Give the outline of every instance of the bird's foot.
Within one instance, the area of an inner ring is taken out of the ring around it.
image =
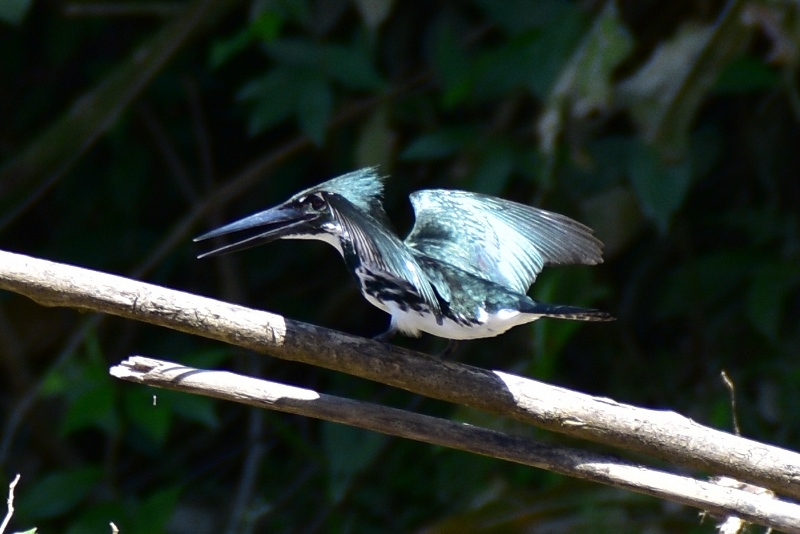
[[[384,332],[373,337],[372,339],[379,342],[388,343],[394,336],[397,332],[396,328],[391,327]]]
[[[459,344],[458,340],[448,339],[447,346],[440,352],[434,355],[438,358],[442,358],[449,357],[457,351]]]

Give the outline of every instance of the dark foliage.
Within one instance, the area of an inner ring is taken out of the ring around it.
[[[800,442],[800,297],[800,141],[797,69],[800,47],[800,14],[795,3],[780,0],[673,2],[472,1],[427,3],[386,0],[209,0],[120,3],[17,0],[0,5],[0,247],[268,309],[301,320],[369,337],[384,330],[387,317],[361,300],[334,250],[317,243],[281,242],[234,256],[197,262],[192,236],[282,200],[302,188],[361,166],[378,165],[391,176],[385,205],[402,234],[411,224],[407,193],[423,187],[450,187],[494,194],[567,214],[592,226],[607,245],[603,266],[546,269],[531,291],[534,298],[606,309],[620,318],[613,325],[543,321],[464,346],[456,357],[471,364],[503,369],[634,404],[672,409],[721,429],[733,428],[729,396],[718,375],[724,368],[736,382],[738,416],[745,436],[791,448]],[[323,423],[120,383],[107,375],[108,366],[136,353],[207,367],[223,367],[345,396],[403,407],[556,441],[564,439],[492,417],[416,398],[350,377],[245,353],[178,333],[115,319],[41,307],[12,294],[0,298],[0,481],[22,473],[13,528],[72,533],[107,532],[113,520],[124,534],[166,532],[643,532],[714,532],[692,510],[510,464]],[[441,349],[438,340],[399,340],[427,352]]]

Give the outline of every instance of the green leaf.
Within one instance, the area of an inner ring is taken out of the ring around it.
[[[115,400],[114,389],[111,382],[107,381],[79,394],[77,398],[70,403],[61,425],[60,432],[64,435],[86,428],[99,428],[108,433],[116,432],[119,428],[119,421],[115,407]]]
[[[331,496],[334,503],[339,502],[344,495],[344,491],[354,477],[370,465],[388,438],[381,434],[337,423],[322,422],[322,440],[328,463]]]
[[[709,26],[686,24],[680,28],[673,38],[658,47],[640,70],[618,85],[618,94],[622,103],[628,107],[646,141],[656,145],[664,155],[674,158],[681,157],[687,149],[689,132],[698,108],[727,63],[737,56],[745,45],[752,30],[741,24],[741,11],[746,3],[742,0],[735,0],[727,5],[723,14],[715,25]]]
[[[214,399],[196,395],[192,395],[182,392],[162,390],[157,394],[157,403],[170,408],[172,413],[180,416],[188,420],[197,422],[204,425],[209,428],[216,428],[219,424],[219,419],[216,412],[218,402]]]
[[[308,0],[269,0],[269,4],[270,8],[281,14],[285,19],[296,22],[306,26],[312,23],[313,17],[313,12]]]
[[[12,25],[16,26],[20,25],[32,6],[32,0],[3,0],[0,4],[0,20],[4,21]]]
[[[215,69],[221,66],[234,56],[248,47],[254,41],[251,32],[245,29],[228,38],[222,39],[216,39],[212,42],[209,60],[210,68]]]
[[[504,190],[511,176],[514,166],[514,154],[509,145],[504,143],[497,143],[490,148],[484,155],[477,168],[473,180],[473,186],[475,190],[483,193],[497,196]]]
[[[168,433],[172,419],[172,408],[168,395],[161,397],[161,390],[148,390],[143,388],[127,389],[123,395],[123,407],[135,426],[147,436],[151,438],[155,444],[159,446],[163,444]]]
[[[248,120],[248,134],[253,135],[258,134],[287,119],[294,114],[297,100],[297,92],[296,85],[298,77],[288,68],[276,68],[264,76],[247,83],[240,91],[237,96],[239,100],[250,102],[254,104]]]
[[[333,95],[328,82],[324,77],[312,74],[306,77],[298,89],[297,103],[296,105],[297,117],[300,129],[316,144],[321,147],[324,143],[327,129],[333,107]]]
[[[70,382],[61,369],[56,368],[56,369],[51,368],[44,376],[42,380],[41,394],[45,396],[54,396],[62,393],[70,387]]]
[[[287,17],[277,9],[264,9],[248,26],[231,36],[223,39],[216,39],[212,42],[209,62],[211,69],[216,69],[247,48],[252,44],[259,41],[269,43],[278,39]]]
[[[574,305],[590,305],[593,300],[602,296],[600,286],[592,280],[592,270],[585,268],[577,268],[566,270],[545,270],[533,286],[533,298],[545,302],[568,302]],[[549,321],[541,320],[529,326],[533,332],[532,347],[536,357],[527,363],[527,372],[545,380],[554,375],[564,348],[582,326],[580,322],[566,321]]]
[[[394,154],[395,136],[393,129],[388,125],[388,112],[386,106],[380,106],[376,110],[364,124],[358,135],[355,158],[357,167],[380,166],[388,166]]]
[[[491,0],[477,0],[477,2],[487,15],[507,31],[514,34],[551,24],[566,12],[572,9],[571,3],[563,0],[537,0],[533,2],[526,0],[505,0],[501,1]]]
[[[471,96],[472,80],[470,74],[470,61],[466,54],[455,30],[445,21],[440,24],[436,33],[434,49],[433,62],[438,77],[444,93],[442,98],[445,108],[450,109],[462,103]]]
[[[167,524],[174,514],[178,501],[183,489],[178,487],[168,488],[155,493],[142,502],[135,515],[135,522],[130,534],[149,534],[155,532],[165,532]]]
[[[619,184],[623,182],[628,173],[628,157],[633,147],[638,147],[638,141],[632,137],[617,135],[609,135],[601,137],[589,142],[586,147],[590,157],[591,167],[587,169],[576,169],[582,173],[591,173],[591,177],[585,177],[581,181],[591,181],[599,186],[597,192]]]
[[[628,170],[630,182],[639,199],[643,213],[655,222],[661,232],[666,232],[669,226],[673,214],[682,204],[693,178],[691,160],[687,158],[681,162],[673,164],[664,163],[654,148],[641,144],[632,146],[628,158]]]
[[[193,351],[185,356],[182,360],[188,365],[206,369],[218,366],[229,359],[231,355],[231,350],[225,346],[218,348],[205,348]]]
[[[565,12],[550,24],[539,29],[515,35],[510,41],[480,54],[476,60],[472,62],[471,73],[473,92],[472,98],[480,102],[506,98],[509,92],[518,89],[526,89],[541,99],[545,99],[570,56],[571,52],[581,38],[585,23],[585,17],[578,9],[573,7]]]
[[[665,316],[687,314],[687,296],[691,297],[692,313],[709,313],[714,307],[719,306],[722,300],[735,294],[737,302],[741,302],[741,293],[746,281],[761,260],[750,251],[732,250],[722,250],[718,252],[713,252],[684,263],[672,271],[666,279],[662,291],[662,304],[655,309]]]
[[[366,26],[371,29],[376,29],[386,20],[394,4],[394,0],[354,0],[356,5]]]
[[[520,59],[525,53],[525,49],[533,46],[537,38],[537,34],[525,34],[507,43],[493,49],[489,49],[480,53],[470,66],[470,76],[472,89],[469,97],[476,102],[489,102],[503,97],[513,91],[524,87],[529,75],[519,68],[519,64],[527,64],[527,59]],[[449,96],[450,100],[454,100],[453,96]]]
[[[447,157],[461,150],[464,146],[473,141],[474,137],[477,133],[474,129],[468,128],[454,128],[450,129],[445,129],[434,133],[421,135],[409,144],[401,153],[400,159],[410,161],[420,161],[438,159]]]
[[[776,343],[779,339],[778,331],[784,316],[786,301],[800,282],[800,274],[795,263],[788,263],[782,262],[766,266],[756,273],[754,279],[747,292],[747,315],[754,326],[765,336]]]
[[[120,501],[108,502],[94,503],[90,506],[81,507],[79,511],[79,516],[76,520],[70,519],[70,525],[64,534],[110,533],[109,523],[113,521],[121,532],[128,532],[127,519],[129,515]]]
[[[272,10],[264,10],[248,27],[248,31],[253,38],[266,42],[270,42],[277,39],[283,26],[285,19],[280,13]]]
[[[720,94],[739,94],[755,92],[777,88],[781,81],[780,73],[760,59],[750,55],[745,55],[729,63],[722,71],[713,88],[714,92]]]
[[[272,56],[277,62],[282,64],[310,68],[318,68],[322,62],[323,56],[323,50],[319,45],[308,40],[293,38],[295,39],[283,39],[275,40],[267,44],[265,48],[270,56]]]
[[[330,77],[338,82],[344,87],[356,90],[373,91],[381,90],[385,84],[369,56],[368,51],[357,46],[328,45],[323,51],[323,63],[325,71]]]
[[[517,68],[521,65],[528,66],[522,71],[525,76],[525,84],[533,94],[542,100],[546,99],[560,74],[569,60],[572,52],[580,41],[585,32],[586,18],[581,11],[574,7],[543,28],[537,39],[529,41],[519,51]]]
[[[647,227],[647,222],[640,209],[640,202],[631,188],[617,185],[597,193],[581,202],[582,221],[595,230],[597,236],[601,236],[604,244],[604,257],[613,257],[630,246]]]
[[[698,180],[706,176],[718,165],[720,160],[723,155],[723,147],[722,134],[719,129],[714,125],[710,124],[699,127],[690,137],[690,148],[689,155],[693,170],[693,179]]]
[[[85,499],[102,478],[104,473],[102,469],[93,467],[53,472],[38,481],[29,489],[20,492],[19,501],[20,514],[30,521],[46,519],[61,515],[73,509]]]
[[[562,70],[548,98],[547,106],[540,119],[538,125],[541,141],[542,151],[549,154],[554,151],[557,137],[561,133],[565,116],[584,118],[595,112],[608,112],[612,104],[614,89],[612,77],[615,70],[630,54],[633,49],[633,39],[620,18],[615,2],[608,2],[605,9],[599,14],[593,26]]]

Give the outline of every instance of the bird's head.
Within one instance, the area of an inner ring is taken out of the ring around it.
[[[248,232],[249,236],[198,256],[200,258],[243,250],[279,239],[317,239],[330,243],[340,250],[339,239],[343,230],[334,214],[333,206],[338,202],[345,201],[364,214],[381,223],[387,220],[381,202],[383,183],[375,168],[365,168],[335,178],[296,194],[282,204],[231,223],[195,238],[195,242],[202,241],[232,233]]]

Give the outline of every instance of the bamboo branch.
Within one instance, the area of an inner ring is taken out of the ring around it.
[[[755,495],[746,491],[652,469],[590,452],[545,443],[484,428],[383,406],[319,393],[315,391],[223,371],[202,370],[140,356],[134,356],[109,370],[114,377],[155,387],[187,392],[269,409],[346,424],[370,430],[510,461],[638,492],[695,507],[722,516],[733,514],[748,521],[788,532],[800,532],[800,505],[776,499],[768,494]]]
[[[415,352],[294,321],[280,316],[99,272],[0,251],[0,288],[18,292],[46,306],[64,306],[112,314],[214,339],[278,357],[336,370],[431,397],[506,416],[558,432],[647,454],[681,465],[735,478],[793,498],[800,498],[800,454],[705,427],[673,412],[649,410],[621,404],[610,399],[594,397],[499,371],[490,371],[429,357]]]

